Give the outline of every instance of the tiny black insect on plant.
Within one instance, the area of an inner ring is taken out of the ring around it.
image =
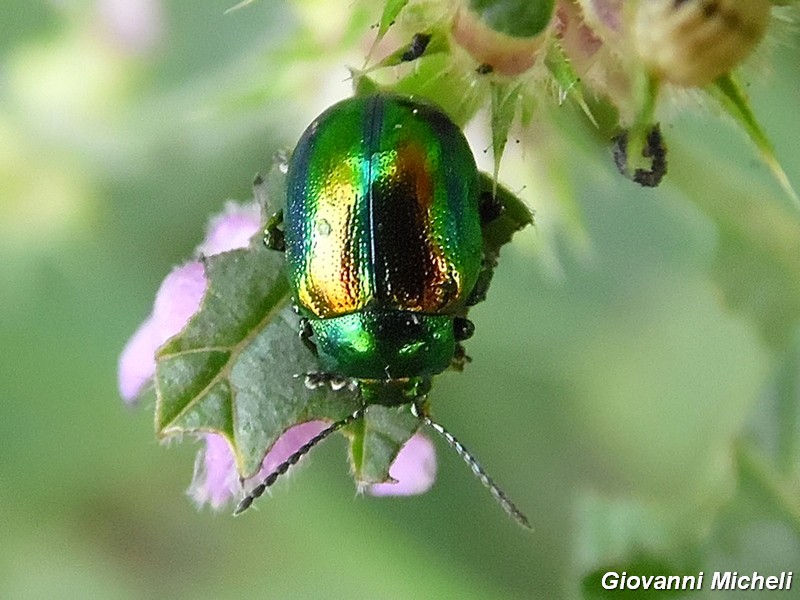
[[[239,514],[315,446],[335,432],[364,417],[371,404],[408,405],[419,421],[434,430],[455,450],[504,509],[519,524],[530,529],[529,521],[488,475],[475,458],[450,432],[429,417],[426,401],[432,377],[450,367],[460,369],[469,360],[461,343],[472,336],[475,327],[467,317],[468,308],[485,298],[500,249],[484,242],[485,227],[503,213],[504,206],[492,193],[480,194],[480,178],[471,150],[461,130],[438,107],[400,95],[376,94],[344,100],[321,114],[304,132],[288,163],[286,207],[267,222],[264,241],[271,249],[284,250],[294,306],[301,318],[300,338],[318,359],[322,371],[305,375],[307,387],[349,388],[359,394],[360,408],[326,428],[282,463],[241,501],[234,514]]]
[[[416,33],[412,38],[407,50],[401,54],[400,59],[401,62],[410,62],[422,57],[430,42],[432,37],[429,33]]]
[[[650,160],[650,167],[631,169],[630,164],[636,158],[628,156],[628,132],[623,132],[612,139],[612,151],[614,162],[619,172],[644,187],[657,187],[667,172],[667,148],[663,139],[659,125],[655,124],[648,131],[642,151],[642,157]]]

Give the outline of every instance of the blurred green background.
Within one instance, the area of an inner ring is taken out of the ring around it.
[[[671,172],[662,188],[646,191],[616,175],[607,151],[567,139],[548,145],[582,211],[586,236],[579,239],[562,224],[546,187],[532,183],[520,193],[538,212],[539,225],[505,249],[489,300],[473,311],[478,333],[468,346],[474,361],[463,374],[443,374],[431,398],[436,416],[468,445],[533,521],[535,533],[522,531],[506,518],[451,450],[439,445],[439,477],[432,491],[418,498],[382,499],[355,496],[340,437],[326,444],[252,513],[235,520],[227,512],[197,511],[185,495],[197,446],[191,439],[162,448],[152,429],[152,391],[134,411],[122,406],[116,387],[117,358],[127,339],[150,310],[156,289],[168,270],[188,257],[226,198],[249,199],[252,175],[265,169],[274,150],[291,145],[312,117],[348,91],[346,64],[359,64],[381,7],[371,4],[263,1],[225,16],[226,1],[134,0],[23,2],[11,0],[0,23],[0,339],[5,354],[0,364],[0,598],[579,598],[586,573],[616,564],[630,572],[787,571],[800,564],[797,403],[798,352],[797,330],[800,221],[744,136],[705,107],[668,114]],[[792,182],[800,185],[799,53],[796,35],[767,53],[748,91]],[[325,44],[351,52],[318,53]],[[512,160],[504,169],[526,169]]]

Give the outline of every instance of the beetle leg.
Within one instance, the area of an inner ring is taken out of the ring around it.
[[[454,335],[457,342],[461,342],[471,338],[474,335],[475,327],[471,320],[461,316],[456,316],[453,320]]]
[[[456,316],[453,320],[454,335],[456,342],[455,352],[451,362],[450,367],[455,370],[461,372],[467,363],[471,362],[471,358],[467,354],[462,342],[472,337],[474,333],[475,327],[471,320],[461,316]]]
[[[327,388],[334,392],[346,389],[354,392],[359,388],[358,380],[344,377],[333,373],[319,372],[310,372],[305,374],[305,386],[309,389],[314,389]],[[299,338],[314,356],[318,356],[318,350],[315,343],[312,341],[313,331],[308,318],[300,317],[300,323]]]
[[[414,403],[418,403],[420,400],[424,400],[426,398],[432,387],[432,377],[419,377],[421,378],[416,378],[409,382],[410,384],[404,392],[404,395]]]
[[[485,300],[497,264],[498,250],[490,251],[485,248],[477,282],[473,288],[466,302],[467,306],[473,306]],[[482,229],[499,218],[505,212],[506,208],[500,197],[488,189],[484,189],[479,195],[479,215]]]
[[[497,253],[490,253],[485,251],[477,281],[467,300],[467,306],[473,306],[485,300],[497,263]],[[489,191],[485,191],[480,194],[479,212],[482,228],[499,218],[505,210],[505,206],[496,195]]]
[[[478,278],[476,283],[467,299],[467,306],[473,306],[485,300],[487,296],[488,292],[497,262],[496,257],[484,256]]]
[[[283,224],[283,210],[279,210],[269,219],[265,227],[264,234],[264,244],[270,249],[278,251],[285,251],[285,245],[284,232],[278,227]]]
[[[484,191],[480,194],[479,205],[479,213],[482,227],[484,226],[500,217],[504,211],[505,207],[498,197],[490,191]]]
[[[310,372],[305,374],[305,379],[304,381],[306,388],[313,390],[325,388],[335,392],[346,389],[353,392],[358,390],[359,384],[357,379],[343,377],[332,373],[320,372]]]
[[[465,366],[472,361],[471,357],[466,354],[466,350],[462,343],[457,343],[456,346],[455,353],[451,361],[450,368],[459,372],[463,371]]]
[[[300,318],[300,324],[299,337],[301,341],[314,356],[318,356],[318,350],[315,343],[312,341],[313,331],[311,327],[309,319],[305,318]]]

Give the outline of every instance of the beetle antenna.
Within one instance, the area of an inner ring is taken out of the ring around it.
[[[438,423],[433,421],[415,404],[415,412],[424,423],[438,433],[456,452],[470,468],[483,486],[487,488],[506,513],[520,525],[528,529],[533,529],[528,519],[499,486],[494,482],[475,457],[455,436]]]
[[[239,503],[234,511],[233,515],[237,516],[245,511],[271,486],[306,454],[318,444],[340,429],[363,417],[365,408],[362,406],[346,417],[333,423],[303,445],[276,468],[260,483],[249,492]]]

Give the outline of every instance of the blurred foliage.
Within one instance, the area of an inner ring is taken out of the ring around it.
[[[223,16],[230,4],[182,0],[72,1],[8,5],[0,35],[0,338],[8,351],[0,366],[2,462],[0,466],[0,522],[7,540],[0,551],[0,598],[312,598],[572,598],[593,587],[589,575],[606,566],[664,565],[679,570],[781,572],[800,562],[798,371],[798,215],[745,138],[712,109],[689,98],[664,107],[662,127],[670,147],[669,173],[660,189],[644,190],[619,176],[578,106],[542,105],[523,128],[512,129],[499,177],[537,210],[537,231],[523,233],[503,253],[489,299],[473,311],[478,331],[468,347],[474,362],[462,373],[439,377],[431,399],[434,414],[467,444],[531,517],[536,532],[526,535],[501,514],[453,453],[442,447],[438,483],[426,496],[396,499],[353,498],[352,481],[342,473],[342,439],[328,442],[246,520],[195,510],[183,495],[195,446],[187,442],[166,451],[155,443],[148,410],[125,411],[117,399],[115,361],[126,340],[148,312],[158,283],[200,241],[206,220],[230,197],[248,200],[253,173],[264,171],[275,149],[292,145],[312,116],[351,91],[347,66],[361,67],[382,12],[379,2],[261,1]],[[794,34],[759,59],[770,68],[745,70],[750,100],[792,183],[800,181],[796,108],[800,103],[800,55]],[[472,115],[474,97],[433,58],[411,69],[429,83],[420,92]],[[492,170],[487,128],[470,124],[473,147],[485,169]],[[376,54],[405,44],[389,30]]]

